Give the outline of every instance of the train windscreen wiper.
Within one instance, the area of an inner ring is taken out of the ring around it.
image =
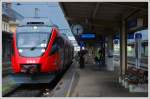
[[[35,49],[40,45],[41,45],[41,44],[46,42],[46,40],[42,40],[41,42],[34,46],[30,48],[30,50],[34,50]]]

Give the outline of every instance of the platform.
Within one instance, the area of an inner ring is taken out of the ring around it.
[[[54,89],[54,90],[47,95],[47,97],[85,97],[147,97],[149,93],[145,92],[130,92],[129,89],[123,87],[118,81],[118,73],[117,66],[115,67],[115,71],[107,71],[105,67],[99,67],[98,65],[92,64],[86,64],[84,69],[80,69],[79,66],[78,62],[74,62],[70,67],[66,73],[64,75],[60,81]]]
[[[126,89],[119,84],[116,79],[117,73],[108,71],[103,67],[100,70],[97,65],[92,65],[88,64],[90,65],[85,65],[85,68],[81,70],[81,69],[78,68],[77,70],[80,76],[79,81],[73,93],[72,92],[72,96],[77,97],[147,97],[148,95],[148,93],[130,93],[128,89]]]
[[[69,68],[58,83],[52,91],[49,92],[44,96],[49,97],[67,97],[71,96],[71,95],[75,88],[77,84],[79,79],[79,75],[77,71],[77,63],[74,59],[73,62],[70,66]]]

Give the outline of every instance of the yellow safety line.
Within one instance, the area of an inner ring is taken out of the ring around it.
[[[67,91],[66,97],[69,97],[70,95],[71,89],[73,82],[73,81],[75,77],[75,72],[74,72],[71,82],[71,84],[70,84],[68,92]]]

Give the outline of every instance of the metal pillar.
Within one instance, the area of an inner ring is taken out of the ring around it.
[[[121,34],[120,37],[120,64],[121,68],[120,66],[121,74],[121,75],[125,74],[125,73],[127,69],[127,32],[126,28],[127,30],[126,26],[126,22],[124,19],[122,22],[122,25],[120,33]]]
[[[109,35],[108,38],[108,48],[111,50],[113,50],[113,35]]]
[[[136,58],[136,68],[140,68],[141,54],[141,46],[142,34],[141,33],[137,33],[135,34],[136,44],[136,48],[135,46],[136,50],[135,48],[136,56],[135,54]]]
[[[113,35],[109,35],[107,39],[108,40],[107,43],[108,43],[106,53],[107,56],[106,59],[107,70],[112,71],[114,71],[113,56]]]

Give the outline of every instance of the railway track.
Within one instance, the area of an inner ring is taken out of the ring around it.
[[[34,85],[30,84],[32,85],[21,85],[16,88],[10,92],[4,95],[3,97],[37,97],[41,95],[45,88],[48,88],[48,85],[43,84],[42,86],[42,84]]]
[[[69,68],[69,65],[64,71],[56,75],[56,76],[51,82],[47,84],[43,83],[44,84],[40,83],[42,84],[22,84],[15,88],[6,94],[2,96],[5,97],[42,97],[46,96],[46,94],[51,92],[58,83]]]
[[[14,89],[10,92],[9,92],[2,97],[39,97],[44,96],[44,95],[47,91],[51,91],[57,84],[61,78],[61,77],[59,74],[55,79],[50,82],[51,83],[46,84],[42,83],[44,84],[22,84]]]

